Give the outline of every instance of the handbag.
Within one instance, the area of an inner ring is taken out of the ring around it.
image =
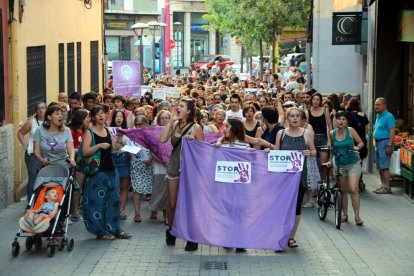
[[[76,163],[77,171],[82,173],[88,176],[91,176],[96,174],[99,172],[101,151],[97,150],[95,153],[90,156],[84,157],[82,151],[82,141],[79,146],[77,154]],[[89,130],[91,133],[92,138],[91,147],[96,145],[93,129],[89,127]]]

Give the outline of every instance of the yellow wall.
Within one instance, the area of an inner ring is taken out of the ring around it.
[[[19,1],[15,0],[15,12],[14,17],[16,21],[11,24],[11,74],[13,105],[13,121],[17,132],[19,124],[26,122],[28,116],[27,111],[26,47],[46,45],[46,95],[47,102],[56,101],[59,88],[58,51],[58,43],[65,43],[65,90],[67,86],[66,60],[67,56],[67,43],[74,43],[75,65],[75,91],[77,87],[76,76],[77,65],[76,58],[76,42],[82,42],[82,92],[91,92],[90,77],[90,41],[99,41],[99,87],[102,87],[102,25],[102,1],[96,0],[92,2],[92,9],[87,9],[84,5],[84,1],[76,0],[28,0],[23,12],[22,23],[19,22]],[[18,142],[16,142],[16,157],[19,157],[19,151]],[[16,173],[16,182],[22,181]],[[18,158],[16,158],[16,169],[18,166]]]

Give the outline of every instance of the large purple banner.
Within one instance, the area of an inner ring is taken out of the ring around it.
[[[268,153],[261,151],[252,152],[244,149],[220,148],[196,140],[190,141],[184,138],[183,142],[181,171],[178,197],[172,234],[184,240],[218,246],[240,248],[282,250],[286,248],[289,237],[294,225],[297,196],[301,173],[277,173],[268,171]]]
[[[113,83],[113,87],[115,95],[122,95],[128,97],[134,97],[141,96],[141,76],[140,63],[136,61],[112,61]]]

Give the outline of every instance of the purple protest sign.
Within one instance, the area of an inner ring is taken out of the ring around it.
[[[140,63],[137,61],[112,61],[113,83],[113,87],[115,95],[122,95],[128,97],[136,97],[141,96],[141,76]]]
[[[213,145],[195,140],[191,141],[184,139],[183,143],[181,169],[178,197],[173,225],[172,234],[184,240],[218,246],[237,248],[281,250],[285,249],[294,225],[297,196],[301,172],[291,173],[268,172],[268,153],[261,151],[252,152],[244,149],[224,148],[217,148]]]

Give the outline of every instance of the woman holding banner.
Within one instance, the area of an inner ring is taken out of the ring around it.
[[[175,245],[175,237],[170,232],[173,224],[178,192],[180,172],[181,154],[182,138],[186,136],[192,137],[198,140],[204,141],[204,134],[201,126],[195,123],[195,103],[191,100],[182,100],[176,110],[173,110],[170,122],[169,122],[160,136],[159,141],[163,143],[167,142],[170,137],[173,148],[167,168],[167,179],[168,201],[167,215],[168,221],[168,228],[166,231],[166,241],[167,245]],[[188,241],[184,251],[194,251],[198,249],[198,244]]]
[[[275,150],[296,150],[301,151],[305,157],[314,156],[317,154],[314,143],[314,137],[310,130],[300,127],[301,119],[300,109],[296,107],[293,107],[288,109],[286,113],[288,124],[287,128],[278,132],[276,137]],[[290,236],[288,243],[288,247],[295,248],[299,246],[295,240],[296,232],[300,221],[302,201],[308,186],[307,183],[307,167],[303,165],[303,169],[301,177],[296,207],[296,215],[295,224]],[[306,159],[304,163],[306,164]]]

